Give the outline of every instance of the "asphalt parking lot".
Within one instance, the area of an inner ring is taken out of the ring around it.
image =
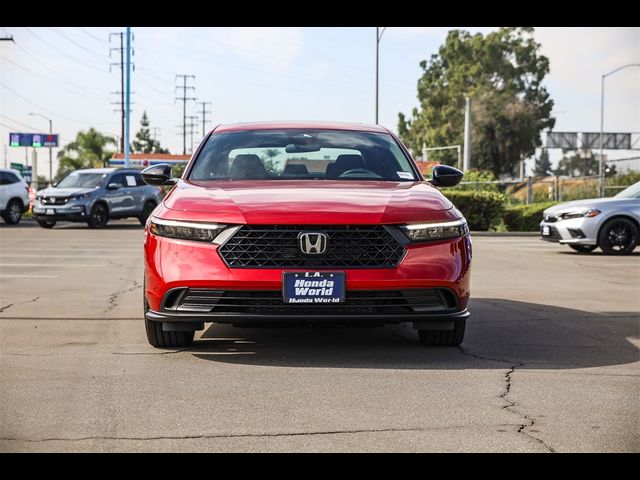
[[[423,348],[410,326],[366,329],[343,328],[251,329],[214,325],[197,335],[195,346],[184,350],[155,350],[147,344],[142,317],[142,229],[137,222],[114,222],[102,231],[71,224],[47,231],[27,222],[17,227],[0,226],[0,451],[478,451],[519,452],[640,451],[640,256],[581,255],[533,237],[475,237],[471,313],[463,348]]]

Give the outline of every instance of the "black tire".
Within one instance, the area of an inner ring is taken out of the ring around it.
[[[148,342],[154,347],[159,348],[168,348],[187,347],[192,345],[194,337],[195,331],[166,332],[162,330],[162,322],[158,322],[147,320],[145,316],[145,325]],[[143,303],[145,315],[149,308],[145,292],[147,287],[143,285]]]
[[[7,204],[5,212],[2,216],[6,224],[13,225],[18,224],[21,220],[23,209],[23,205],[19,200],[15,199],[11,199]]]
[[[144,204],[142,213],[138,218],[140,222],[143,227],[145,225],[148,218],[152,212],[156,207],[156,203],[149,201]]]
[[[581,253],[589,253],[593,251],[597,248],[597,245],[569,245],[569,247],[573,249],[575,251]]]
[[[420,342],[423,346],[459,346],[463,341],[466,324],[466,319],[459,320],[455,320],[454,330],[426,330],[422,329],[418,330]]]
[[[40,227],[49,229],[53,228],[56,224],[56,221],[44,220],[42,220],[38,219],[37,222],[38,223]]]
[[[108,216],[108,212],[106,206],[100,203],[99,204],[95,204],[91,210],[87,223],[90,228],[103,228],[107,223],[109,219]]]
[[[601,228],[598,237],[598,244],[604,253],[610,255],[622,255],[631,254],[639,242],[639,233],[638,228],[633,221],[626,218],[619,217],[608,220]]]

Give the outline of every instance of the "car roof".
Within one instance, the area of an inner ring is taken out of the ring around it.
[[[21,173],[17,170],[9,168],[0,168],[0,172],[7,172],[15,174],[20,178],[22,178],[22,177]]]
[[[87,169],[82,169],[76,170],[73,172],[90,173],[108,173],[112,172],[116,170],[115,168],[89,168]]]
[[[253,122],[226,124],[219,125],[213,131],[217,133],[240,131],[279,129],[317,129],[338,130],[389,133],[388,129],[382,126],[359,123],[340,122],[318,121],[268,121],[264,122]]]

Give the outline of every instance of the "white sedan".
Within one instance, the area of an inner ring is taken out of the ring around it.
[[[638,244],[640,239],[640,181],[610,198],[603,198],[573,201],[562,203],[546,209],[543,213],[543,219],[540,225],[541,239],[567,245],[578,252],[590,252],[600,247],[605,254],[630,254]]]

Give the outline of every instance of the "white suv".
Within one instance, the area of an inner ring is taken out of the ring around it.
[[[30,202],[29,195],[29,187],[19,172],[13,169],[0,169],[0,215],[7,224],[15,224],[19,223],[23,213],[28,210]]]

